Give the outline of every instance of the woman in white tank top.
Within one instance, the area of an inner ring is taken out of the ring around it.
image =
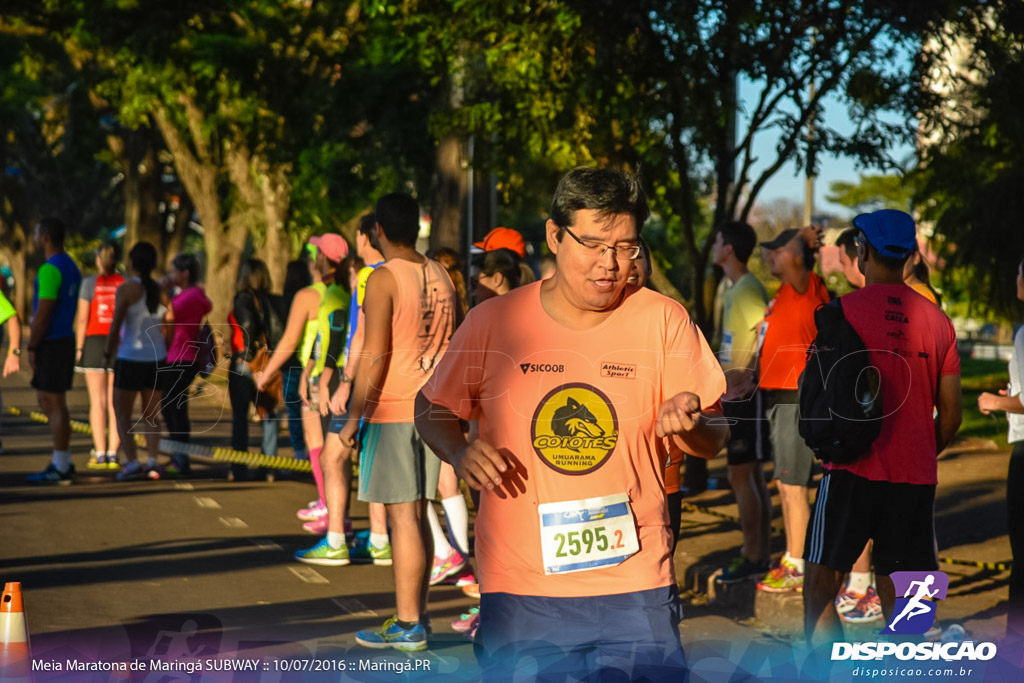
[[[108,358],[117,354],[114,369],[114,410],[126,460],[116,478],[123,480],[160,477],[157,460],[161,430],[160,426],[161,380],[159,371],[164,364],[167,354],[162,325],[166,309],[161,300],[159,287],[150,275],[156,264],[156,249],[147,242],[138,242],[128,255],[126,266],[131,276],[117,289],[114,317],[107,341],[106,354]],[[141,427],[146,434],[148,461],[144,466],[138,459],[133,430]],[[134,402],[138,394],[142,400],[142,420],[133,419]]]

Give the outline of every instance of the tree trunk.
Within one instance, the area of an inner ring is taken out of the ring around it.
[[[430,245],[431,251],[444,246],[463,252],[465,248],[462,238],[463,217],[466,213],[468,185],[468,173],[463,167],[464,152],[462,143],[457,137],[451,136],[441,141],[437,148],[435,189],[430,214],[432,222],[431,226]]]

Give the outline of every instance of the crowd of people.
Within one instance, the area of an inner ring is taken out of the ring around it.
[[[565,174],[554,192],[537,279],[520,232],[500,226],[474,246],[468,283],[460,253],[446,248],[426,256],[416,250],[421,208],[409,194],[386,194],[360,223],[353,247],[338,233],[312,237],[301,259],[289,264],[283,294],[275,294],[269,268],[257,258],[242,261],[228,321],[232,449],[248,450],[252,420],[262,424],[261,452],[276,454],[280,424],[286,420],[294,457],[310,460],[317,496],[296,515],[318,542],[294,555],[298,562],[342,567],[355,560],[393,567],[396,610],[379,628],[360,631],[355,640],[367,648],[425,649],[431,637],[428,587],[447,581],[481,601],[451,626],[475,637],[484,674],[498,679],[525,661],[551,677],[608,668],[655,680],[686,666],[677,628],[681,615],[672,559],[681,528],[680,470],[686,458],[712,458],[724,449],[743,534],[739,554],[715,579],[725,585],[750,580],[763,592],[804,592],[806,638],[813,643],[842,638],[841,624],[877,621],[893,611],[892,571],[938,569],[933,519],[938,453],[953,439],[960,422],[960,371],[954,330],[930,284],[910,215],[889,209],[860,215],[839,239],[841,265],[853,291],[837,303],[881,374],[881,399],[890,407],[871,446],[849,462],[820,463],[800,433],[800,378],[817,335],[816,312],[835,298],[814,269],[822,239],[821,228],[790,229],[760,244],[768,269],[782,284],[772,298],[747,265],[759,242],[749,224],[730,221],[715,232],[711,258],[726,278],[717,333],[710,344],[682,305],[653,291],[651,251],[639,235],[650,209],[635,175],[587,167]],[[50,218],[36,225],[35,240],[48,260],[39,270],[27,349],[40,408],[51,420],[53,460],[31,483],[66,485],[74,479],[66,398],[76,369],[87,378],[94,448],[87,467],[114,470],[122,480],[190,475],[185,452],[158,463],[161,420],[174,442],[190,441],[190,386],[205,367],[212,303],[200,284],[200,263],[193,254],[179,254],[156,281],[157,249],[143,241],[132,246],[119,275],[117,245],[105,244],[96,252],[96,275],[85,278],[63,248],[64,225]],[[1023,547],[1018,480],[1024,476],[1024,329],[1016,337],[1008,392],[981,394],[979,409],[1008,413],[1013,451],[1007,495],[1013,553]],[[780,497],[786,552],[772,564],[772,507],[765,468],[770,463]],[[7,318],[11,344],[3,375],[20,367],[20,324],[6,300],[0,298],[0,323]],[[349,513],[352,492],[369,505],[369,528],[355,532]],[[1023,571],[1014,567],[1010,603],[1020,615]],[[464,482],[477,511],[472,543]],[[146,435],[147,461],[137,455],[135,432]],[[1016,290],[1024,301],[1024,260]]]

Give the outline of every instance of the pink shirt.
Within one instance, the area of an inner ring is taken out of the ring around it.
[[[960,365],[953,326],[949,318],[930,301],[903,284],[868,286],[841,298],[845,316],[870,351],[872,364],[879,369],[882,379],[881,386],[884,416],[880,435],[874,442],[868,455],[852,464],[825,466],[831,469],[843,469],[869,480],[930,485],[937,484],[937,458],[933,408],[937,404],[939,378],[943,375],[960,375]]]
[[[167,362],[190,362],[195,361],[199,346],[198,338],[202,325],[202,320],[212,309],[212,304],[205,294],[202,288],[198,286],[193,286],[185,289],[174,298],[171,305],[174,316],[174,329],[173,336],[167,356]]]

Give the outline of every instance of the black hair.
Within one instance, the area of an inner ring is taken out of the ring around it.
[[[478,256],[474,261],[474,265],[478,267],[483,274],[490,276],[500,272],[508,282],[510,289],[514,289],[520,285],[521,278],[520,259],[517,253],[509,249],[501,248],[488,251]]]
[[[376,223],[380,225],[385,236],[389,242],[411,247],[415,246],[419,231],[419,205],[413,197],[404,193],[391,193],[379,198],[375,207]]]
[[[901,258],[896,258],[883,255],[864,237],[864,241],[871,259],[884,268],[890,270],[902,272],[905,264],[911,253]]]
[[[285,279],[283,289],[283,299],[290,305],[297,292],[313,283],[309,273],[308,266],[308,261],[303,258],[300,258],[287,263]]]
[[[750,257],[757,243],[757,237],[755,231],[748,223],[741,221],[728,221],[719,230],[724,244],[732,246],[736,257],[740,262],[746,264]]]
[[[843,249],[851,262],[857,258],[857,248],[856,239],[860,229],[852,227],[845,230],[836,238],[835,245]]]
[[[376,229],[377,219],[375,214],[371,212],[365,215],[360,219],[360,223],[358,228],[358,232],[364,235],[369,242],[370,246],[379,252],[380,250],[380,244],[377,235]]]
[[[192,253],[181,253],[176,256],[172,262],[173,267],[180,272],[187,273],[187,281],[189,286],[193,286],[198,282],[199,276],[199,264],[197,258]]]
[[[236,294],[242,292],[269,292],[271,284],[271,275],[268,266],[264,261],[254,258],[244,260],[240,266],[238,277],[236,281]]]
[[[40,235],[48,238],[55,247],[62,248],[66,234],[66,229],[64,224],[59,218],[53,217],[45,217],[38,222],[38,230]]]
[[[922,257],[913,268],[913,276],[924,283],[934,296],[938,305],[941,306],[941,295],[932,285],[930,279],[930,271],[926,262]]]
[[[573,226],[577,211],[588,209],[596,211],[600,220],[619,214],[629,214],[633,216],[638,234],[651,213],[638,176],[634,173],[611,169],[581,167],[568,172],[560,180],[553,196],[550,212],[551,220],[561,228]],[[560,230],[558,240],[563,238]]]
[[[135,243],[128,256],[133,270],[137,271],[144,289],[147,309],[152,314],[156,312],[160,302],[160,289],[156,282],[152,279],[151,274],[156,265],[157,257],[157,250],[151,243],[144,241]]]

